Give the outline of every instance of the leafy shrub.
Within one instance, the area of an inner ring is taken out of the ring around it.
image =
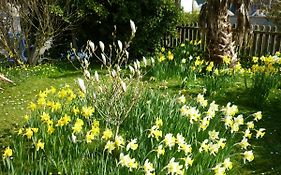
[[[190,25],[198,22],[199,18],[199,13],[200,12],[196,11],[191,13],[182,12],[182,13],[181,17],[179,21],[179,25]]]
[[[159,44],[162,36],[174,30],[178,23],[180,15],[180,10],[175,4],[173,0],[147,0],[143,1],[135,0],[127,1],[125,0],[113,1],[110,3],[104,1],[90,0],[94,3],[95,2],[101,6],[105,15],[103,17],[99,17],[100,13],[92,13],[90,8],[90,13],[87,17],[84,22],[78,30],[81,38],[82,36],[82,43],[86,43],[86,40],[90,39],[95,42],[101,40],[105,43],[111,43],[112,37],[107,33],[112,33],[114,24],[118,26],[117,31],[119,34],[117,37],[124,41],[128,37],[127,30],[127,25],[129,20],[133,19],[138,27],[138,32],[131,47],[130,52],[132,56],[131,59],[141,58],[145,54],[152,53]]]

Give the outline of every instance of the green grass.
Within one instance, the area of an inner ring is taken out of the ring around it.
[[[57,88],[65,85],[66,84],[76,84],[77,77],[81,77],[82,74],[78,71],[72,69],[68,69],[60,68],[50,65],[46,65],[37,67],[24,69],[26,68],[5,69],[1,71],[9,78],[14,81],[14,84],[1,84],[1,86],[4,90],[0,92],[0,130],[0,147],[6,141],[7,135],[9,135],[12,130],[11,129],[18,126],[22,122],[22,117],[25,113],[29,102],[35,99],[35,95],[49,87],[53,86]]]
[[[14,70],[6,69],[0,70],[6,75],[14,81],[15,85],[1,84],[4,89],[0,94],[0,144],[1,148],[5,145],[10,134],[13,128],[21,124],[22,118],[21,118],[25,113],[27,104],[36,97],[33,95],[51,86],[58,88],[68,84],[73,85],[78,77],[82,76],[80,72],[69,68],[67,66],[61,67],[47,65],[39,67],[24,69],[18,69]],[[257,111],[262,110],[263,114],[263,120],[259,123],[260,127],[266,128],[266,134],[264,138],[255,143],[254,150],[256,153],[256,158],[254,162],[246,166],[242,174],[259,174],[263,173],[268,174],[279,174],[281,171],[281,119],[280,115],[281,111],[281,90],[277,89],[271,92],[269,99],[265,105],[261,108],[253,107],[251,104],[251,96],[245,88],[241,86],[242,82],[238,81],[231,86],[218,91],[208,98],[211,100],[215,100],[219,105],[224,105],[228,102],[232,102],[237,105],[242,113],[250,114]],[[166,81],[149,81],[148,86],[161,92],[177,94],[181,90],[182,86],[181,82],[177,78],[173,78]],[[185,89],[188,96],[193,97],[203,90],[199,82],[190,81]]]

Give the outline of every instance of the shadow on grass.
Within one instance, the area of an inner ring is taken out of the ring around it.
[[[75,71],[77,72],[66,72],[58,75],[54,75],[48,76],[48,78],[57,79],[69,77],[75,77],[80,75],[81,77],[82,73],[79,71]]]

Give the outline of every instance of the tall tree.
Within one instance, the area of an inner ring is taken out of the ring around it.
[[[37,64],[40,58],[46,50],[50,48],[54,40],[65,31],[71,29],[75,23],[80,18],[79,11],[76,10],[76,0],[30,0],[26,1],[18,0],[1,0],[0,5],[0,46],[6,51],[6,55],[13,58],[17,64],[22,64],[24,61],[31,65]]]
[[[213,61],[218,64],[222,63],[224,55],[225,56],[231,57],[233,62],[237,61],[237,56],[236,49],[237,51],[237,46],[242,44],[244,34],[249,30],[250,26],[248,15],[248,10],[250,6],[251,0],[207,0],[203,5],[200,14],[199,20],[200,28],[205,32],[206,32],[207,52],[209,60]],[[235,33],[233,31],[231,24],[229,20],[228,10],[230,6],[234,6],[236,10],[237,20],[237,28]]]

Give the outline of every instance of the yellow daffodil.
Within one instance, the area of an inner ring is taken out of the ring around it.
[[[20,128],[17,132],[18,135],[21,135],[23,132],[23,128]]]
[[[94,113],[95,109],[93,107],[89,107],[83,106],[81,110],[82,115],[86,118],[88,118]]]
[[[74,114],[75,115],[76,115],[81,111],[77,108],[79,107],[73,106],[72,111]]]
[[[25,115],[23,117],[25,121],[28,121],[30,117],[31,116]]]
[[[257,140],[258,138],[262,138],[265,134],[264,130],[265,132],[265,129],[263,128],[259,128],[261,129],[257,130],[256,136]]]
[[[154,125],[154,127],[153,125],[151,129],[149,129],[150,132],[148,137],[151,138],[149,137],[155,138],[158,142],[159,138],[163,137],[162,136],[162,131],[158,129],[158,126]]]
[[[128,155],[124,155],[122,152],[120,155],[120,162],[118,164],[122,165],[121,166],[129,168],[129,171],[133,171],[131,170],[134,169],[138,168],[138,164],[135,159],[136,158],[129,158],[131,157],[127,154]]]
[[[213,168],[212,168],[215,174],[216,175],[225,175],[226,168],[224,166],[223,167],[221,163],[217,165]]]
[[[252,134],[251,133],[250,129],[249,128],[245,130],[244,133],[244,137],[247,138],[251,139]]]
[[[256,63],[258,62],[259,58],[254,56],[252,59],[253,62]]]
[[[112,138],[113,134],[111,130],[110,129],[106,129],[103,133],[102,139],[106,140],[110,140],[108,139]]]
[[[177,102],[181,104],[182,104],[186,103],[186,99],[184,95],[180,96],[178,99],[177,97]]]
[[[201,144],[200,148],[199,149],[200,154],[202,151],[208,152],[209,150],[209,143],[208,145],[209,140],[207,139],[205,139]]]
[[[144,164],[143,167],[145,174],[151,174],[152,175],[153,171],[155,171],[153,164],[149,162],[149,159],[146,159]]]
[[[59,91],[57,95],[58,95],[59,98],[63,98],[67,96],[67,91],[64,89],[63,89]]]
[[[32,112],[33,111],[37,108],[37,105],[35,103],[31,102],[30,102],[28,106],[28,110],[29,108]]]
[[[174,134],[169,133],[167,134],[166,134],[163,141],[164,141],[165,145],[171,149],[174,145],[175,147],[176,139],[173,135]]]
[[[26,128],[26,131],[24,135],[27,136],[28,139],[31,139],[33,135],[33,132],[31,128]]]
[[[217,132],[214,130],[208,132],[209,136],[209,139],[213,141],[220,139],[219,138],[219,132]]]
[[[180,162],[175,162],[175,158],[174,157],[168,162],[170,163],[166,166],[168,173],[168,174],[177,175],[183,175],[184,173],[183,166],[178,163]]]
[[[43,106],[47,103],[46,102],[45,98],[38,98],[37,103],[39,106]]]
[[[49,123],[47,122],[50,121],[50,115],[47,113],[43,112],[43,114],[41,116],[41,121],[45,123]]]
[[[206,69],[206,71],[211,72],[214,66],[214,62],[210,62]]]
[[[156,153],[157,151],[157,156],[159,159],[160,155],[164,155],[165,154],[165,150],[163,146],[164,145],[159,145],[157,148]]]
[[[199,133],[202,129],[202,131],[205,131],[208,127],[210,123],[210,119],[208,117],[204,117],[206,118],[203,118],[203,120],[200,120],[199,125]]]
[[[109,140],[109,142],[108,140],[105,146],[104,150],[107,150],[111,155],[112,151],[116,148],[115,146],[115,142]]]
[[[36,151],[39,151],[41,148],[43,151],[44,147],[44,143],[40,141],[42,140],[40,138],[36,144]]]
[[[229,65],[231,61],[231,58],[229,56],[225,55],[224,57],[223,55],[223,63],[227,65]]]
[[[235,105],[231,105],[230,101],[228,104],[227,102],[227,106],[222,109],[222,110],[226,116],[233,116],[239,111],[237,106]]]
[[[215,143],[211,143],[210,145],[209,143],[209,148],[210,154],[214,155],[214,156],[218,153],[220,146],[219,144]]]
[[[88,133],[87,131],[86,137],[86,141],[87,143],[91,143],[94,139],[95,135],[91,133],[93,132],[90,131]]]
[[[192,156],[188,156],[180,159],[183,160],[185,163],[185,167],[186,169],[191,166],[192,166],[192,165],[194,161],[191,157]]]
[[[163,122],[161,118],[157,117],[159,118],[156,118],[155,125],[156,125],[158,129],[163,126]]]
[[[250,129],[254,129],[254,122],[252,121],[248,122],[247,123],[247,128]]]
[[[238,144],[243,148],[241,149],[245,149],[246,150],[249,145],[250,147],[250,145],[247,138],[243,138],[241,142]]]
[[[231,158],[226,158],[223,163],[224,168],[228,170],[231,170],[233,168],[233,164],[230,159]]]
[[[47,91],[40,91],[38,95],[39,98],[44,98],[45,99],[47,97],[48,93]]]
[[[253,114],[255,122],[256,121],[258,121],[262,119],[262,115],[261,111],[259,111]]]
[[[169,61],[172,61],[174,58],[174,56],[172,52],[170,51],[168,51],[168,56],[167,57]]]
[[[11,147],[7,147],[4,151],[3,156],[4,158],[8,158],[12,156],[13,152],[12,149],[9,148]]]
[[[131,149],[132,150],[136,150],[138,148],[137,139],[134,139],[132,140],[127,144],[126,149],[127,151]]]
[[[82,130],[82,128],[84,124],[83,120],[82,120],[78,118],[77,120],[76,118],[76,121],[73,127],[72,126],[73,133],[80,133]]]
[[[118,135],[115,137],[115,143],[117,147],[118,148],[123,147],[125,143],[125,141],[123,137]]]
[[[48,125],[48,126],[47,132],[50,136],[55,130],[52,125]]]
[[[158,61],[161,62],[162,62],[166,59],[164,55],[162,54],[160,54],[159,57]]]
[[[217,141],[217,145],[218,144],[220,148],[224,149],[226,144],[225,141],[226,143],[226,139],[225,138],[221,138]]]
[[[179,145],[178,149],[179,151],[183,151],[185,154],[186,155],[187,155],[192,152],[192,148],[191,145],[184,143],[180,144],[177,145]]]
[[[243,154],[242,152],[243,156],[244,163],[246,163],[246,161],[249,161],[250,162],[254,160],[254,155],[252,151],[245,151]]]
[[[196,100],[202,107],[206,107],[208,105],[208,101],[204,99],[204,96],[203,95],[199,93],[197,96]]]
[[[69,124],[69,123],[71,120],[70,115],[69,117],[66,113],[63,118],[62,116],[58,121],[56,125],[57,126],[61,127],[65,125]]]
[[[56,102],[51,106],[52,112],[57,111],[61,109],[61,103],[60,102]]]
[[[37,128],[31,128],[31,130],[35,133],[36,133],[40,130]]]

